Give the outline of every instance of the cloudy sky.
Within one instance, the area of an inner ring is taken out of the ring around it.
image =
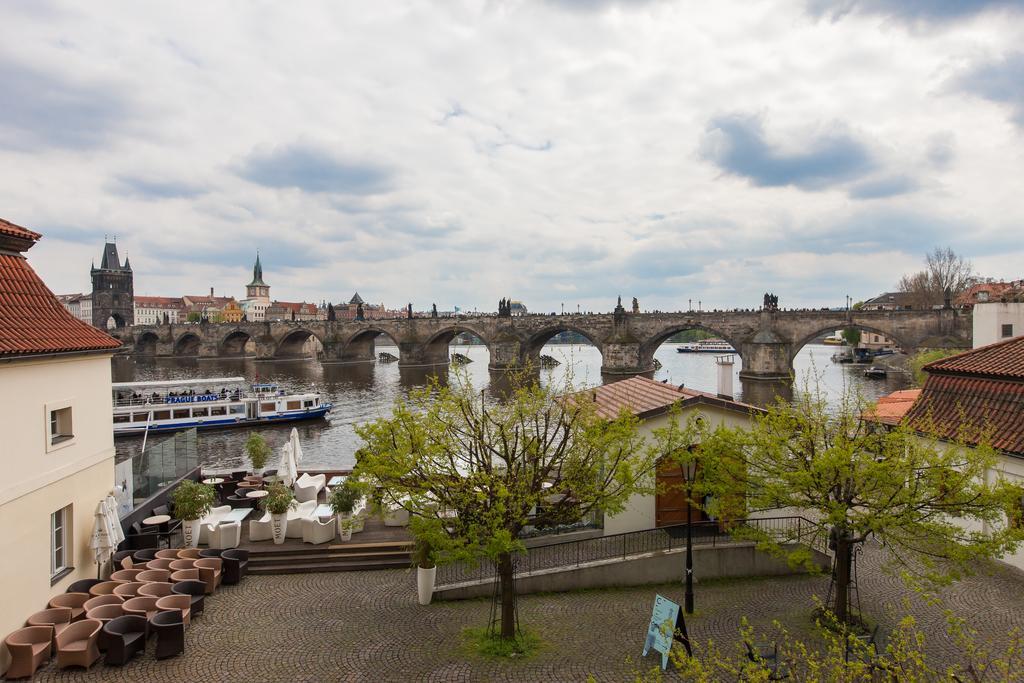
[[[644,308],[757,306],[766,289],[780,294],[782,306],[839,305],[889,289],[933,247],[949,245],[972,259],[983,275],[1024,277],[1024,1],[820,0],[713,2],[544,0],[346,2],[58,3],[10,0],[0,5],[0,216],[45,234],[30,260],[55,292],[89,291],[88,270],[109,234],[132,259],[137,294],[181,295],[209,289],[242,297],[257,248],[275,299],[346,301],[353,291],[386,305],[493,310],[501,295],[523,300],[531,310],[608,310],[618,295],[638,297]]]

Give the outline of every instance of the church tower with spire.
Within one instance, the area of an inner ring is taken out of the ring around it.
[[[241,302],[247,320],[257,322],[265,320],[265,313],[271,302],[269,295],[270,286],[264,282],[261,262],[258,252],[253,269],[253,279],[246,287],[246,299]]]
[[[104,247],[99,268],[93,266],[90,272],[92,283],[92,324],[101,329],[120,328],[134,324],[133,274],[128,258],[121,264],[115,242],[107,242]]]

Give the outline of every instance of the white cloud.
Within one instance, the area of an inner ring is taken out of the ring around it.
[[[0,84],[23,94],[19,107],[0,111],[0,216],[45,233],[29,256],[57,292],[87,289],[89,260],[99,256],[104,234],[117,234],[119,247],[131,255],[139,293],[172,295],[214,288],[241,296],[256,248],[260,248],[273,296],[291,300],[347,299],[353,291],[386,304],[492,309],[501,295],[522,299],[532,310],[611,309],[617,295],[638,296],[644,308],[676,309],[692,298],[712,307],[755,307],[763,291],[776,291],[787,305],[841,305],[846,294],[863,299],[891,286],[933,246],[950,244],[995,275],[1011,275],[1024,211],[1018,195],[1023,137],[1010,109],[950,88],[951,79],[1014,49],[1024,26],[1021,15],[1003,11],[952,17],[930,24],[883,21],[867,10],[825,21],[794,3],[738,1],[699,6],[666,0],[646,2],[419,2],[408,3],[201,4],[184,6],[91,2],[89,12],[35,3],[1,4]],[[869,149],[879,169],[853,189],[762,185],[723,171],[700,153],[710,123],[736,112],[766,120],[768,140],[784,141],[786,154],[811,154],[808,145],[839,125]]]

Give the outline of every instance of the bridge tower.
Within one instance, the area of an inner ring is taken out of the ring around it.
[[[99,267],[91,267],[92,291],[92,325],[100,329],[119,328],[134,325],[133,274],[128,258],[121,265],[115,242],[106,242]]]

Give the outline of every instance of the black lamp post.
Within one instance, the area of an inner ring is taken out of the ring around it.
[[[693,575],[692,560],[692,508],[691,504],[692,482],[696,474],[697,464],[696,460],[690,459],[682,467],[686,482],[687,529],[686,533],[687,553],[686,551],[685,596],[684,610],[686,614],[692,614],[694,610]]]

